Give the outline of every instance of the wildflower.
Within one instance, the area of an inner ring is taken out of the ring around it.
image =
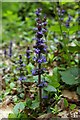
[[[46,21],[46,17],[45,15],[43,19],[41,19],[41,10],[43,9],[39,8],[38,10],[37,8],[36,14],[37,18],[36,19],[36,36],[34,40],[36,40],[36,44],[34,46],[34,50],[36,54],[36,58],[35,55],[33,59],[36,63],[37,62],[38,67],[32,70],[32,75],[35,75],[33,76],[38,75],[38,81],[39,93],[40,97],[39,95],[40,99],[40,105],[41,107],[42,97],[42,93],[41,89],[45,86],[47,85],[47,83],[41,80],[41,75],[45,73],[45,68],[42,68],[41,64],[42,65],[45,61],[46,63],[46,59],[45,54],[47,51],[47,47],[45,43],[45,40],[42,38],[46,36],[47,29],[46,28],[47,22]]]
[[[40,50],[41,49],[35,48],[35,53],[38,54],[39,54]]]
[[[8,53],[9,57],[12,57],[12,41],[10,41],[9,50],[9,55]]]
[[[7,53],[6,48],[4,51],[4,55],[6,58]]]
[[[12,47],[12,41],[10,41],[10,47]]]
[[[27,66],[23,63],[22,56],[23,55],[19,55],[19,59],[18,63],[19,65],[17,69],[18,70],[20,71],[19,76],[20,76],[19,79],[20,81],[25,80],[26,80],[26,78],[24,74],[24,66]]]
[[[26,77],[22,76],[20,76],[19,79],[20,81],[25,80],[26,80]]]
[[[12,57],[12,47],[9,47],[9,57]]]
[[[47,94],[46,96],[43,96],[42,99],[48,99],[48,98]]]
[[[66,27],[69,28],[70,26],[70,21],[72,20],[72,16],[68,15],[68,18],[66,22]]]
[[[63,8],[61,12],[64,13],[65,13],[65,10]]]
[[[28,45],[26,52],[27,64],[29,64],[30,58],[30,51],[31,53],[30,48]]]

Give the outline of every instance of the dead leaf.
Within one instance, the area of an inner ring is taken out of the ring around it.
[[[62,95],[66,98],[78,101],[78,96],[75,91],[63,90],[62,93]]]
[[[48,114],[44,114],[38,117],[36,120],[50,120],[48,119],[52,118],[53,115],[50,113],[46,113]]]
[[[59,112],[60,113],[56,116],[63,118],[68,118],[68,112],[64,110],[65,111]]]

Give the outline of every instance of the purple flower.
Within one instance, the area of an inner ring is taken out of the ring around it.
[[[42,51],[47,52],[47,49],[45,48],[42,49],[44,50]]]
[[[23,65],[22,63],[20,67],[23,67],[27,66],[23,63]]]
[[[46,57],[45,56],[41,56],[41,57],[37,59],[37,62],[40,64],[46,62]]]
[[[44,87],[44,85],[45,84],[41,83],[37,86],[40,87]]]
[[[69,21],[67,19],[66,24],[67,29],[70,25],[69,26]]]
[[[23,64],[22,57],[23,56],[19,55],[19,62],[18,62],[20,65]]]
[[[36,61],[38,59],[35,57],[33,57],[33,60]]]
[[[61,12],[64,13],[65,13],[65,12],[64,8]]]
[[[47,94],[46,96],[43,96],[42,99],[48,99],[48,98]]]
[[[40,64],[43,62],[42,59],[38,59],[37,62]]]
[[[25,80],[26,80],[26,77],[22,76],[20,76],[19,79],[20,81]]]
[[[37,31],[39,29],[37,28],[33,28],[34,31]]]
[[[46,62],[46,57],[44,56],[41,57],[42,61],[42,62]]]
[[[12,41],[10,41],[10,47],[12,47]]]
[[[38,70],[37,69],[33,69],[32,71],[32,75],[34,75],[34,76],[38,74]]]
[[[42,9],[40,8],[38,8],[36,12],[35,12],[37,16],[40,16],[41,12]]]
[[[68,21],[71,21],[72,20],[72,16],[69,15],[68,17]]]
[[[44,22],[45,22],[47,18],[45,14],[43,21]]]
[[[39,20],[40,22],[40,18],[36,18],[37,23]]]
[[[70,24],[71,19],[72,21],[72,15],[71,17],[69,14],[68,19],[66,22],[66,27],[69,28]]]
[[[46,33],[47,31],[48,30],[44,28],[42,29],[43,33]]]
[[[9,55],[8,53],[9,57],[12,57],[12,47],[9,47]]]
[[[38,31],[37,34],[37,35],[38,38],[42,38],[43,36],[43,32],[42,31]]]
[[[35,48],[35,53],[38,54],[39,54],[40,50],[41,49]]]
[[[60,19],[62,22],[64,18],[62,17],[60,17]]]
[[[4,51],[4,55],[6,58],[7,53],[6,48]]]
[[[42,29],[42,24],[38,24],[38,26],[37,26],[39,31],[43,30]]]
[[[49,84],[45,81],[43,81],[43,85],[47,87],[48,85]]]
[[[40,12],[38,11],[35,12],[37,16],[40,16]]]
[[[39,87],[43,87],[48,85],[46,81],[42,81],[38,86]]]
[[[47,24],[46,20],[44,23],[43,21],[43,25],[46,26]]]
[[[29,62],[30,56],[30,51],[31,53],[29,46],[28,47],[26,51],[26,56]]]

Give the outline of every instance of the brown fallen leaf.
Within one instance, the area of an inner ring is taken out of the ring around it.
[[[56,115],[61,118],[68,118],[68,113],[65,109],[64,111],[58,113],[60,114]]]
[[[63,97],[77,101],[79,100],[78,97],[78,96],[75,91],[63,90],[62,93]]]
[[[12,113],[13,105],[13,104],[8,105],[10,106],[1,107],[0,110],[0,120],[3,118],[8,118],[9,113]]]
[[[50,120],[48,119],[52,118],[53,115],[50,113],[46,113],[48,114],[44,114],[38,117],[36,120]]]

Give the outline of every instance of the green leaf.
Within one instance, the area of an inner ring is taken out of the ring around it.
[[[56,92],[57,91],[53,86],[49,85],[45,88],[43,89],[49,92]]]
[[[76,104],[71,104],[70,107],[71,111],[72,110],[76,108]]]
[[[64,106],[67,107],[68,107],[68,102],[65,97],[64,102]]]
[[[30,62],[26,67],[29,74],[31,71],[34,67]]]
[[[66,84],[73,85],[78,84],[80,80],[79,76],[78,78],[79,74],[80,68],[74,67],[70,68],[68,70],[60,72],[61,76],[61,77],[64,83],[65,82]]]
[[[47,81],[50,83],[48,84],[56,88],[60,86],[58,85],[60,85],[58,81],[58,77],[59,77],[57,73],[56,73],[52,76],[47,75],[46,77],[46,81]]]
[[[18,113],[21,112],[23,109],[24,111],[25,105],[25,103],[23,102],[19,102],[21,103],[16,104],[13,109],[13,113],[16,115],[20,114]]]
[[[11,89],[15,87],[15,85],[12,81],[10,84],[10,87]]]
[[[51,31],[61,33],[60,27],[57,23],[56,25],[52,26],[49,28]]]
[[[69,30],[69,34],[72,34],[76,32],[77,30],[78,32],[78,25],[74,25],[76,26],[72,26]]]
[[[69,46],[69,50],[70,52],[74,52],[79,51],[80,48],[77,46]]]
[[[35,110],[35,109],[39,107],[39,102],[37,100],[33,100],[35,101],[32,101],[32,104],[30,108]]]
[[[75,0],[65,0],[67,1],[63,0],[60,0],[58,1],[64,4],[68,2],[75,2]]]
[[[77,88],[77,92],[80,96],[80,84]]]
[[[32,100],[28,98],[27,97],[26,106],[28,106],[30,109],[32,102]]]
[[[12,117],[13,120],[17,120],[14,118],[18,117],[13,113],[11,113],[8,115],[8,119],[11,120]]]

